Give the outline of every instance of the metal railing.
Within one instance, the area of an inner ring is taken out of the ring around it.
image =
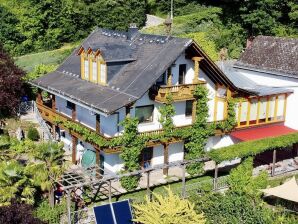
[[[36,104],[33,100],[32,102],[33,106],[32,105],[33,110],[32,111],[34,114],[36,119],[40,125],[43,130],[43,131],[47,137],[47,139],[51,141],[55,141],[47,125],[41,116],[41,114],[40,114]]]

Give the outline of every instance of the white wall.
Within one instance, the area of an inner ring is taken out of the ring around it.
[[[181,142],[177,143],[169,144],[169,162],[182,161],[184,158],[184,142]]]
[[[209,137],[209,138],[205,147],[205,150],[208,151],[212,150],[213,149],[217,149],[223,147],[232,145],[236,143],[238,143],[229,135],[225,135],[223,136],[215,136]]]
[[[72,116],[72,110],[66,107],[67,105],[67,101],[64,99],[60,97],[56,96],[56,107],[57,111],[58,111],[70,117]]]
[[[185,54],[183,53],[177,58],[175,62],[175,66],[172,66],[172,76],[173,74],[172,81],[172,85],[178,85],[179,71],[179,65],[182,64],[186,64],[186,71],[185,80],[185,84],[189,84],[193,83],[194,73],[194,63],[192,60],[188,59],[185,58]]]
[[[153,157],[151,161],[151,165],[153,166],[160,165],[164,163],[164,149],[163,145],[157,145],[159,146],[154,146],[153,149]]]
[[[265,73],[255,72],[246,70],[238,69],[242,74],[251,79],[255,82],[261,85],[265,85],[273,87],[281,87],[289,89],[293,89],[294,93],[289,95],[287,99],[286,119],[285,124],[287,126],[294,129],[298,130],[298,121],[297,117],[298,111],[298,79],[267,74]]]
[[[123,162],[119,155],[121,155],[118,153],[114,154],[110,154],[102,153],[102,154],[104,158],[104,170],[107,172],[117,173],[120,172],[123,167]]]
[[[191,125],[192,123],[192,116],[185,116],[186,102],[187,101],[181,101],[183,102],[178,102],[174,103],[175,112],[175,116],[173,118],[173,122],[175,126],[180,126]]]

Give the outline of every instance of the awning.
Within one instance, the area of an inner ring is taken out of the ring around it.
[[[289,134],[295,132],[297,132],[297,130],[292,129],[283,125],[279,125],[273,125],[260,127],[244,129],[245,130],[237,130],[232,132],[231,135],[234,138],[240,141],[248,141],[266,138],[271,137],[277,137],[283,135]]]
[[[293,201],[298,203],[298,186],[295,177],[292,178],[292,179],[279,186],[267,189],[260,190],[264,193],[269,196],[270,195],[278,197],[286,200]]]

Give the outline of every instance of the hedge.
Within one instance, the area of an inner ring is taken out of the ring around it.
[[[211,150],[208,154],[211,159],[218,163],[222,162],[223,161],[228,161],[232,160],[236,158],[244,158],[250,156],[254,156],[263,152],[276,149],[283,148],[290,146],[296,143],[298,143],[298,132],[296,133],[263,139],[251,141],[243,142],[229,146],[214,150]]]

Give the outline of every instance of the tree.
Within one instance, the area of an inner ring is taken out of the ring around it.
[[[18,108],[20,101],[21,96],[23,91],[22,90],[22,77],[24,76],[24,72],[15,65],[13,60],[4,50],[2,45],[0,43],[0,118],[6,115],[15,114],[17,113]]]
[[[31,205],[20,203],[13,202],[12,204],[8,206],[4,206],[0,207],[0,223],[23,224],[42,224],[45,222],[43,222],[39,219],[34,217],[32,212],[33,208]]]
[[[153,193],[155,199],[151,202],[147,196],[145,203],[141,204],[137,204],[133,205],[135,212],[136,217],[134,221],[146,224],[176,224],[180,223],[195,224],[205,224],[205,219],[203,213],[197,214],[194,209],[194,204],[185,199],[180,198],[172,192],[170,188],[167,188],[167,195],[165,196],[160,195]]]
[[[28,204],[34,204],[34,195],[35,191],[33,180],[31,177],[31,175],[26,172],[25,167],[15,160],[11,160],[9,161],[4,161],[0,162],[0,206],[8,205],[14,200],[17,202],[24,202]]]

